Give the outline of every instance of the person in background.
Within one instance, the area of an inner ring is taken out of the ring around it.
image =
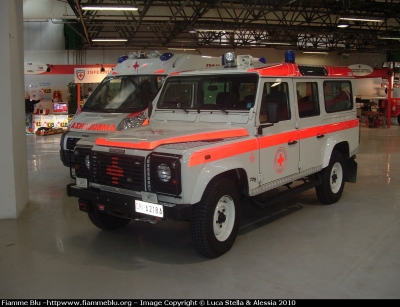
[[[35,104],[41,101],[40,99],[38,100],[33,100],[31,99],[29,94],[26,94],[25,97],[25,105],[26,117],[27,125],[26,134],[34,134],[32,124],[32,114],[34,110]]]

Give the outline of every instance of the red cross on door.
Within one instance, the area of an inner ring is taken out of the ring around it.
[[[276,173],[280,174],[284,172],[286,168],[287,164],[287,153],[285,148],[281,147],[279,147],[276,151],[274,157],[274,168],[276,172]]]

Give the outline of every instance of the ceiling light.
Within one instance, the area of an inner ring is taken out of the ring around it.
[[[322,54],[326,55],[330,54],[328,52],[318,51],[303,51],[304,54]]]
[[[198,49],[190,48],[176,48],[170,47],[172,48],[168,48],[168,50],[172,50],[187,51],[194,51]]]
[[[349,23],[348,22],[344,20],[340,20],[337,26],[339,28],[345,28],[349,26]]]
[[[95,38],[97,39],[92,39],[92,42],[126,42],[127,40],[128,39],[118,38]]]
[[[234,30],[220,29],[194,29],[195,32],[234,32]]]
[[[258,42],[261,44],[272,45],[293,45],[292,43],[288,42],[282,42],[266,41],[262,41]]]
[[[352,21],[356,21],[373,22],[382,22],[386,21],[384,19],[372,18],[353,17],[341,17],[338,19],[343,20]]]
[[[25,22],[48,22],[48,19],[27,19],[25,20],[23,21]]]
[[[380,39],[387,40],[400,40],[400,37],[386,37],[379,36],[376,38]]]
[[[99,5],[93,4],[83,4],[82,6],[82,10],[105,10],[124,11],[137,11],[138,9],[139,8],[135,7],[128,5],[116,5],[98,4]]]

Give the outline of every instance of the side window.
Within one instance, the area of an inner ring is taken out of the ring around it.
[[[351,85],[350,81],[336,80],[338,81],[324,81],[324,100],[326,112],[329,113],[338,112],[347,110],[351,110],[353,107],[353,103]]]
[[[288,86],[287,82],[265,82],[264,84],[261,104],[260,113],[260,118],[259,116],[260,123],[264,123],[268,122],[267,115],[267,107],[268,103],[275,102],[279,103],[280,114],[279,121],[290,120],[291,116],[289,101],[289,95]]]
[[[316,82],[297,82],[296,86],[299,116],[301,118],[316,116],[320,114],[318,95],[318,87]]]

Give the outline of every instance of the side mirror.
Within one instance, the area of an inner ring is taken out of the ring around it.
[[[275,102],[271,102],[266,105],[266,110],[268,122],[260,125],[259,127],[258,125],[258,134],[261,135],[263,134],[263,128],[268,127],[270,127],[274,125],[274,123],[278,123],[279,122],[280,112],[280,108],[279,103]]]

